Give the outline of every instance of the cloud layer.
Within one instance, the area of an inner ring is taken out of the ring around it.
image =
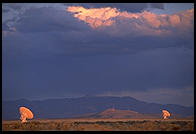
[[[136,12],[140,12],[149,8],[160,9],[164,9],[164,4],[162,3],[130,3],[132,4],[128,3],[72,3],[74,4],[68,3],[70,4],[64,4],[67,6],[81,6],[85,8],[103,8],[107,7],[116,8],[122,11]]]
[[[158,15],[149,11],[144,11],[140,13],[133,13],[125,11],[121,12],[116,8],[107,7],[101,8],[89,8],[89,9],[79,6],[69,6],[66,11],[73,13],[76,18],[85,22],[91,27],[94,29],[97,29],[101,27],[112,27],[109,31],[116,34],[120,34],[124,33],[129,34],[150,35],[169,35],[177,33],[176,32],[181,33],[186,32],[193,28],[194,16],[194,9],[187,10],[183,12],[180,12],[176,14],[168,15],[164,14]]]
[[[146,10],[147,5],[143,4],[136,6],[137,11],[132,4],[125,5],[105,6],[95,6],[89,7],[83,6],[79,8],[68,4],[3,4],[2,23],[2,29],[3,33],[2,40],[2,62],[2,78],[3,98],[10,99],[24,97],[35,98],[38,94],[40,98],[45,97],[62,97],[71,94],[69,96],[89,94],[101,94],[106,91],[113,93],[122,91],[135,91],[148,92],[147,89],[157,89],[157,96],[161,97],[158,92],[165,89],[171,90],[172,97],[175,98],[175,92],[179,92],[186,87],[194,87],[194,42],[193,9],[169,15],[158,15]],[[125,6],[130,7],[134,12],[125,10]],[[186,100],[189,100],[189,95],[193,93],[187,92]],[[179,100],[180,96],[174,100]]]

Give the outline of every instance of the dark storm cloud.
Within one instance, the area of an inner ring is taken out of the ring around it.
[[[2,9],[2,12],[6,13],[4,12],[9,12],[11,10],[7,9]]]
[[[159,48],[182,47],[193,49],[193,37],[185,38],[179,38],[179,34],[178,36],[165,37],[159,36],[155,38],[154,36],[134,36],[133,33],[127,34],[120,36],[111,35],[106,33],[108,31],[113,31],[113,27],[107,28],[104,30],[94,30],[89,27],[85,22],[79,21],[75,18],[69,13],[64,10],[57,10],[56,8],[48,7],[41,7],[39,8],[31,8],[27,10],[24,14],[21,14],[20,19],[13,26],[17,30],[16,34],[8,35],[3,39],[13,44],[9,36],[14,40],[15,38],[21,46],[33,49],[40,48],[37,52],[41,54],[41,53],[66,55],[79,54],[128,54],[133,54],[137,52]],[[5,22],[3,25],[3,30],[8,30],[8,27]],[[126,30],[126,24],[119,27],[123,29],[122,32]],[[20,48],[17,46],[11,46],[13,47]],[[20,49],[17,51],[21,51]]]
[[[7,10],[20,10],[22,7],[20,4],[16,3],[17,4],[11,3],[12,4],[4,3],[3,2],[3,6],[5,9],[3,11],[7,8]]]
[[[95,8],[108,7],[117,8],[123,11],[136,12],[140,12],[145,9],[149,7],[153,8],[164,9],[164,4],[160,3],[130,3],[132,4],[128,3],[75,3],[73,4],[66,4],[64,5],[71,6],[82,6],[86,8]]]
[[[17,22],[20,18],[20,17],[24,15],[24,13],[30,9],[37,9],[45,7],[49,8],[50,7],[63,11],[67,7],[60,3],[49,4],[51,3],[41,3],[43,4],[35,3],[21,3],[23,4],[19,3],[3,3],[2,10],[3,11],[2,18],[2,23],[7,25],[10,28],[17,23]]]
[[[3,78],[3,99],[24,98],[64,97],[68,94],[74,96],[74,95],[95,94],[104,94],[104,92],[109,92],[130,91],[147,91],[151,89],[163,88],[174,90],[178,93],[178,88],[182,89],[188,87],[193,87],[193,78],[194,68],[193,55],[194,39],[192,35],[183,36],[179,34],[172,36],[146,36],[142,35],[134,36],[135,34],[131,33],[120,36],[113,34],[108,34],[107,31],[111,32],[113,29],[94,30],[86,23],[75,18],[62,7],[60,10],[55,7],[42,7],[38,8],[29,8],[19,15],[17,21],[14,20],[9,28],[5,20],[2,26],[4,31],[9,31],[10,28],[15,28],[17,31],[8,32],[2,36],[2,46],[3,62],[2,66]],[[144,5],[140,5],[136,11],[144,10]],[[172,92],[173,98],[176,94]]]
[[[48,7],[50,8],[42,7],[44,8],[34,9],[30,9],[25,12],[17,22],[17,23],[15,26],[19,32],[58,32],[62,32],[78,30],[84,30],[89,28],[88,26],[83,23],[78,22],[72,15],[64,12],[66,11],[58,10],[53,9],[55,8]]]
[[[35,60],[29,56],[24,60],[13,58],[10,67],[4,68],[3,69],[6,75],[3,80],[7,83],[3,87],[10,89],[16,88],[19,91],[24,93],[21,95],[34,96],[37,94],[45,96],[50,96],[53,94],[57,95],[69,93],[73,93],[84,94],[88,93],[93,94],[100,94],[107,91],[114,92],[127,90],[134,91],[143,91],[150,88],[173,88],[173,89],[185,87],[192,85],[193,87],[193,52],[189,50],[177,49],[178,50],[166,48],[166,49],[153,50],[132,55],[113,56],[111,55],[81,56],[66,56],[64,57],[56,55],[50,56],[46,58],[41,57]],[[11,61],[4,61],[4,65]],[[9,93],[10,90],[4,91]],[[37,54],[35,50],[33,54]]]
[[[22,41],[23,47],[28,47],[34,49],[38,46],[42,48],[36,52],[43,53],[41,52],[47,53],[64,55],[81,54],[124,54],[132,54],[137,52],[159,48],[179,47],[183,47],[193,49],[193,39],[189,38],[185,39],[178,37],[180,36],[164,37],[144,36],[133,36],[132,33],[121,36],[115,36],[105,33],[105,31],[113,31],[112,28],[105,28],[105,30],[92,30],[84,21],[79,21],[75,18],[69,13],[63,10],[56,10],[55,8],[47,7],[42,7],[38,9],[32,8],[28,10],[20,16],[20,18],[14,26],[19,33],[15,35],[12,35],[12,38]],[[126,31],[126,25],[123,30],[121,31]],[[6,25],[3,24],[4,29],[6,29]],[[9,36],[4,38],[9,40]],[[30,44],[27,46],[24,44]],[[123,26],[119,27],[122,28]]]
[[[9,29],[9,28],[5,23],[3,24],[2,25],[2,29],[4,32],[4,30],[8,31]]]
[[[150,6],[151,8],[164,9],[164,4],[162,3],[150,3]]]

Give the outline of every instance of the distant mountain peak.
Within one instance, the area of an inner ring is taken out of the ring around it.
[[[138,112],[130,110],[123,110],[111,108],[109,108],[107,109],[102,112],[93,114],[94,113],[90,114],[88,114],[78,117],[81,118],[157,118],[157,116],[149,115],[146,114],[142,114]]]
[[[126,118],[137,117],[142,116],[142,114],[138,112],[130,110],[122,110],[113,108],[109,108],[104,111],[98,114],[102,117],[105,118]]]
[[[19,118],[18,109],[19,106],[23,106],[30,107],[34,112],[37,118],[69,118],[81,116],[85,115],[85,117],[94,118],[147,118],[152,117],[153,119],[155,113],[160,119],[161,109],[166,109],[172,114],[178,115],[183,117],[190,116],[194,116],[194,107],[186,107],[178,105],[165,105],[153,103],[148,103],[140,101],[135,99],[136,100],[130,99],[133,97],[119,97],[99,96],[101,97],[89,95],[90,97],[69,98],[59,99],[41,100],[39,101],[22,99],[14,101],[2,101],[2,119],[12,119]]]
[[[138,114],[140,113],[135,111],[129,110],[122,110],[113,108],[110,108],[106,109],[106,110],[102,112],[102,114],[113,113],[121,114],[122,113],[136,114]]]
[[[109,108],[104,111],[105,112],[115,112],[116,109],[114,108]]]

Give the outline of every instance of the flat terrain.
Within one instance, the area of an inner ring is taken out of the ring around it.
[[[170,119],[166,120],[158,119],[38,119],[34,119],[22,124],[19,120],[15,121],[2,121],[2,130],[5,131],[43,131],[47,130],[52,131],[194,131],[194,120],[182,119]]]

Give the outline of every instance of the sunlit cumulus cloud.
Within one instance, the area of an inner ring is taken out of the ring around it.
[[[77,18],[87,23],[91,28],[96,29],[102,29],[113,28],[111,29],[112,30],[108,29],[112,34],[121,33],[128,34],[133,33],[143,35],[169,35],[173,34],[177,32],[179,33],[187,32],[187,30],[193,29],[194,17],[194,9],[190,9],[185,11],[181,11],[175,14],[171,14],[171,15],[164,14],[158,15],[149,11],[144,11],[140,13],[133,13],[124,11],[122,12],[120,11],[116,8],[107,7],[101,8],[89,8],[89,9],[79,6],[69,6],[66,11],[73,13],[75,18]]]
[[[116,8],[112,8],[108,7],[104,8],[97,8],[87,9],[82,7],[78,7],[72,6],[67,8],[67,11],[74,13],[75,13],[74,16],[75,17],[86,22],[93,28],[95,28],[103,26],[110,26],[115,22],[111,20],[112,18],[117,17],[120,13]]]

